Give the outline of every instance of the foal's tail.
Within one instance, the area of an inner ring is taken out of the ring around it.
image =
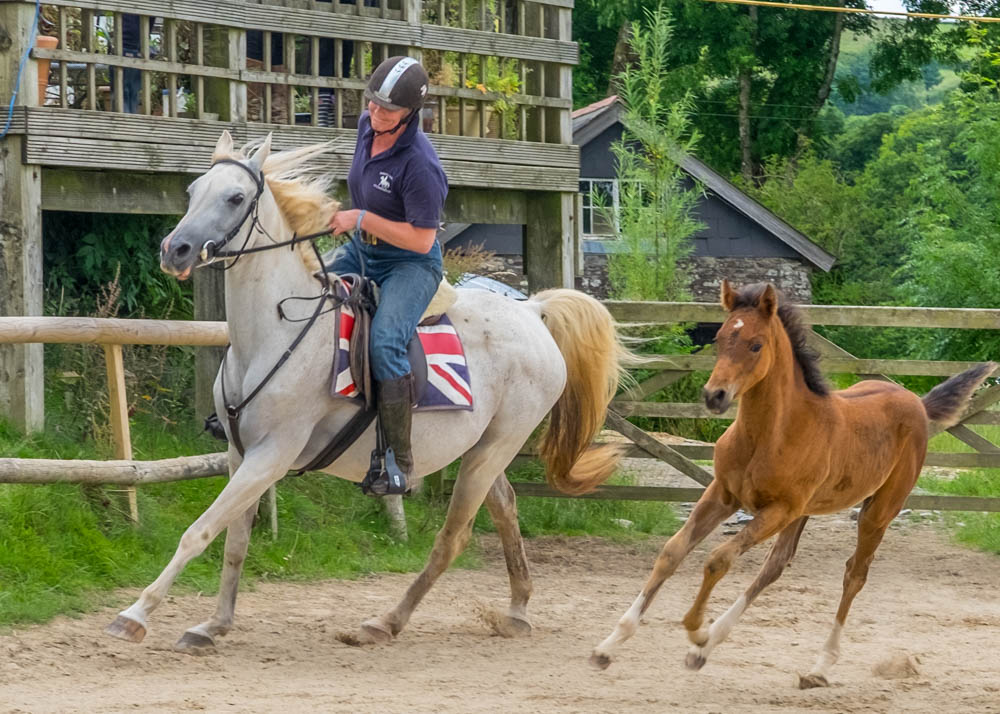
[[[928,419],[946,428],[953,426],[958,422],[970,396],[988,376],[994,372],[998,365],[993,362],[987,362],[973,367],[949,379],[933,388],[922,400]]]
[[[579,291],[566,289],[550,289],[533,296],[532,301],[539,304],[542,318],[558,346],[566,363],[567,377],[565,389],[552,410],[540,442],[540,455],[546,466],[547,480],[552,487],[569,494],[582,494],[593,490],[612,474],[621,456],[622,448],[616,445],[591,446],[591,442],[603,424],[608,406],[624,373],[624,366],[641,361],[623,346],[615,329],[614,321],[607,309],[595,299]]]

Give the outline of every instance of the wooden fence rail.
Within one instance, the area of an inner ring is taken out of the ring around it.
[[[607,426],[633,442],[626,448],[625,456],[662,459],[704,486],[707,472],[693,462],[713,458],[713,444],[667,444],[633,426],[625,417],[651,417],[730,420],[736,417],[736,407],[721,415],[710,413],[701,404],[652,402],[643,400],[696,371],[710,371],[716,359],[710,354],[659,356],[646,366],[661,372],[623,394],[613,404]],[[803,320],[808,325],[847,326],[874,328],[935,328],[1000,330],[1000,309],[975,309],[801,305]],[[886,379],[893,375],[949,377],[975,364],[968,362],[895,359],[859,359],[813,331],[809,341],[823,356],[822,367],[826,373],[843,373]],[[947,431],[974,449],[975,453],[928,452],[925,465],[958,468],[1000,468],[1000,447],[970,429],[967,425],[1000,424],[1000,412],[987,410],[1000,399],[1000,385],[995,384],[982,391],[971,402],[960,423]],[[605,303],[616,320],[626,324],[722,323],[726,314],[719,304],[610,301]],[[1000,498],[976,498],[912,495],[907,507],[946,510],[1000,511]],[[598,498],[642,498],[642,487],[606,487],[590,497]],[[657,498],[689,500],[698,489],[659,489],[647,492]],[[518,485],[521,493],[556,495],[540,484]]]
[[[229,472],[224,460],[219,462],[219,455],[184,457],[153,462],[133,461],[122,346],[127,344],[162,345],[224,346],[228,344],[228,332],[225,322],[211,322],[71,317],[0,317],[0,343],[58,343],[101,344],[104,349],[108,386],[110,415],[116,461],[16,459],[0,459],[0,483],[51,483],[64,482],[118,484],[125,485],[132,522],[139,523],[136,484],[181,480]]]
[[[121,348],[126,344],[225,346],[228,341],[226,324],[221,322],[44,317],[0,317],[0,343],[86,343],[103,345],[105,351],[117,461],[76,461],[0,458],[0,483],[103,483],[129,486],[215,476],[228,472],[225,453],[152,461],[132,461]],[[710,414],[700,404],[648,402],[643,400],[691,373],[711,369],[715,357],[705,355],[661,356],[648,366],[661,371],[615,400],[605,426],[628,439],[625,456],[656,458],[677,469],[704,487],[711,481],[711,473],[696,462],[711,460],[715,446],[709,443],[667,443],[633,425],[626,417],[647,417],[733,419],[735,408],[723,415]],[[807,324],[927,328],[1000,329],[1000,310],[830,306],[802,306]],[[975,397],[961,423],[948,431],[975,449],[974,453],[928,453],[925,465],[958,468],[1000,467],[1000,448],[966,426],[978,424],[1000,425],[1000,412],[987,409],[1000,399],[1000,386],[992,385]],[[868,360],[855,358],[816,334],[812,335],[826,356],[823,363],[825,371],[879,375],[952,375],[973,363],[912,360]],[[722,321],[722,308],[713,304],[607,302],[612,314],[622,322],[660,324]],[[584,497],[597,499],[695,501],[704,489],[642,486],[605,486]],[[913,509],[1000,511],[1000,498],[911,495],[906,505]],[[518,495],[537,497],[563,497],[542,483],[515,482]],[[430,487],[447,491],[452,482],[436,478]],[[531,448],[525,450],[521,458],[534,458]],[[134,496],[131,500],[133,518],[137,518]]]

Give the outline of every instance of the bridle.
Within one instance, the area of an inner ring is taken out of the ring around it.
[[[216,160],[209,169],[222,162],[237,165],[250,175],[256,187],[256,192],[239,223],[225,235],[221,242],[207,241],[199,254],[203,264],[210,265],[217,259],[234,259],[228,265],[220,266],[223,271],[233,267],[241,256],[294,245],[308,241],[323,268],[319,275],[324,287],[319,295],[308,298],[288,297],[278,303],[277,310],[280,318],[289,322],[281,304],[287,300],[317,300],[316,307],[299,333],[266,375],[239,404],[232,404],[226,393],[225,377],[228,346],[220,370],[220,385],[232,442],[242,457],[245,450],[239,434],[239,420],[243,411],[291,356],[321,315],[327,312],[339,312],[344,305],[359,309],[364,298],[360,280],[350,284],[338,278],[338,282],[347,287],[347,295],[342,297],[333,293],[331,282],[314,239],[332,233],[328,230],[302,236],[296,235],[285,241],[275,241],[261,224],[259,218],[259,202],[265,187],[265,177],[238,160],[226,158]],[[362,408],[334,437],[330,444],[309,464],[299,472],[324,468],[340,456],[367,427],[375,417],[374,409]],[[242,246],[235,251],[223,249],[243,230],[246,222],[252,220]],[[272,241],[269,245],[247,247],[251,237],[257,228]],[[333,307],[324,311],[328,302],[334,302]]]
[[[223,158],[212,163],[210,170],[219,164],[226,163],[238,166],[249,174],[256,187],[255,195],[237,225],[226,234],[220,242],[208,240],[202,248],[199,256],[203,264],[209,265],[220,259],[234,259],[231,263],[217,269],[227,270],[233,267],[241,256],[286,247],[292,247],[298,243],[310,242],[322,265],[322,259],[313,239],[332,234],[332,229],[304,235],[294,234],[291,239],[284,241],[275,241],[259,221],[259,202],[265,187],[265,177],[237,159]],[[241,247],[236,250],[223,250],[242,230],[247,221],[252,218],[251,224]],[[246,247],[253,233],[258,229],[272,241],[269,245]],[[328,284],[324,270],[323,276],[324,282]]]

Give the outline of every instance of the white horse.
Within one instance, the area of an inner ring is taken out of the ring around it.
[[[611,475],[620,454],[616,448],[590,445],[617,387],[623,365],[635,359],[622,346],[609,313],[599,302],[575,290],[555,289],[520,303],[482,290],[459,290],[459,299],[448,312],[464,342],[474,397],[474,411],[420,412],[413,417],[412,440],[415,478],[435,472],[461,457],[462,462],[445,521],[425,567],[395,608],[362,624],[359,643],[388,642],[403,629],[420,600],[468,542],[475,515],[484,500],[502,541],[511,584],[511,601],[502,629],[519,634],[530,632],[527,608],[531,583],[518,524],[514,492],[504,472],[539,422],[550,416],[540,443],[549,483],[564,491],[582,494]],[[317,296],[321,287],[313,273],[321,266],[305,242],[294,246],[228,258],[225,288],[230,347],[215,384],[215,404],[219,415],[263,386],[238,418],[242,458],[228,433],[230,480],[210,507],[184,533],[173,557],[158,578],[105,629],[112,636],[138,643],[146,635],[148,619],[182,569],[224,529],[228,529],[218,603],[214,617],[187,630],[176,645],[181,652],[209,648],[232,627],[238,584],[255,509],[261,495],[289,471],[306,466],[359,409],[352,401],[330,397],[331,359],[337,343],[331,313],[320,316],[285,363],[265,379],[302,331],[302,324],[281,320],[275,306],[285,298]],[[188,212],[161,244],[161,269],[184,280],[224,244],[258,249],[326,228],[338,205],[328,197],[329,180],[307,176],[304,165],[329,149],[324,144],[271,154],[269,136],[250,158],[234,150],[231,136],[224,132],[215,150],[211,170],[190,184]],[[373,426],[324,471],[357,482],[363,479],[376,438]]]

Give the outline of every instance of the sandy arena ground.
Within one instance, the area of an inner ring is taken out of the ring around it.
[[[706,550],[723,536],[717,534],[693,554],[661,592],[639,631],[605,673],[592,670],[586,661],[592,647],[606,635],[640,588],[660,541],[625,546],[586,538],[541,538],[526,546],[534,569],[533,635],[515,640],[492,636],[482,613],[506,605],[507,580],[497,539],[482,539],[487,566],[477,571],[449,571],[431,592],[400,637],[392,645],[360,649],[344,645],[334,637],[395,603],[413,575],[379,575],[358,581],[263,585],[240,596],[236,627],[213,656],[193,657],[170,651],[183,629],[205,618],[215,605],[213,597],[172,597],[153,615],[150,634],[140,646],[104,637],[100,629],[115,616],[113,607],[77,620],[65,619],[0,636],[0,713],[141,712],[613,712],[908,712],[913,713],[1000,712],[1000,559],[953,546],[938,526],[908,522],[894,524],[877,556],[867,586],[855,603],[829,689],[798,691],[796,673],[807,671],[828,631],[839,596],[843,564],[851,552],[854,524],[845,515],[811,520],[792,566],[757,602],[701,672],[688,672],[682,664],[687,647],[680,621],[695,592]],[[718,616],[752,578],[764,555],[763,547],[750,552],[716,591],[710,611]],[[120,593],[116,606],[130,601],[137,593]]]

